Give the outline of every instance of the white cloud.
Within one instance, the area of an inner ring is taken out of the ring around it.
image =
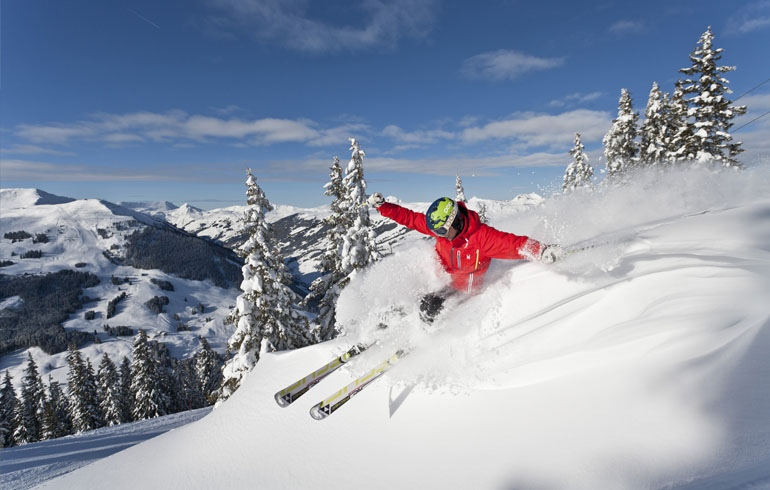
[[[542,58],[529,55],[513,50],[502,50],[482,53],[465,60],[461,68],[461,73],[467,77],[473,79],[504,80],[513,80],[528,72],[554,68],[564,64],[565,58]]]
[[[622,20],[616,22],[609,27],[609,32],[619,35],[638,33],[645,31],[646,27],[644,23],[640,21]]]
[[[456,134],[442,129],[422,130],[407,132],[398,126],[394,125],[387,125],[382,134],[392,138],[400,142],[409,144],[408,147],[417,147],[414,145],[427,144],[433,144],[443,140],[451,140],[456,138]]]
[[[20,125],[15,130],[15,135],[29,142],[67,144],[76,141],[92,141],[113,145],[148,141],[157,143],[182,144],[193,142],[205,143],[213,139],[231,139],[254,145],[266,145],[289,142],[304,143],[315,147],[340,141],[344,145],[351,133],[367,131],[367,126],[360,123],[339,125],[335,127],[323,128],[313,121],[306,119],[291,119],[269,118],[250,120],[235,118],[222,118],[199,115],[189,115],[182,111],[170,111],[166,113],[141,112],[125,114],[96,114],[92,120],[74,122],[70,124],[58,123],[43,125]]]
[[[609,112],[579,109],[554,115],[531,113],[519,113],[508,119],[489,123],[482,126],[468,127],[462,131],[461,136],[463,141],[470,144],[493,140],[508,140],[513,142],[521,149],[540,147],[562,147],[572,141],[576,132],[581,133],[583,140],[587,142],[600,140],[610,127],[612,118]]]
[[[578,105],[599,99],[603,94],[603,92],[596,91],[587,94],[579,93],[570,94],[560,99],[556,99],[549,102],[549,106],[554,107],[563,107],[569,105]]]
[[[118,181],[146,181],[169,180],[183,180],[175,177],[165,176],[154,168],[152,173],[145,174],[139,173],[133,168],[125,169],[74,164],[65,164],[35,161],[2,159],[2,165],[3,179],[9,181],[44,181],[91,182]]]
[[[361,16],[356,22],[344,24],[319,18],[311,13],[310,3],[304,0],[207,0],[208,5],[219,14],[209,19],[209,25],[221,34],[232,35],[233,30],[246,29],[261,41],[281,44],[298,51],[318,53],[346,50],[356,51],[379,47],[395,47],[402,38],[423,38],[429,33],[437,12],[437,0],[382,0],[361,2],[353,9]],[[334,7],[328,6],[327,11]]]
[[[770,0],[762,0],[760,1],[752,2],[738,9],[733,15],[728,18],[726,25],[726,34],[737,35],[747,34],[752,32],[770,27]]]
[[[34,145],[23,145],[17,144],[7,148],[0,148],[0,153],[5,154],[42,154],[62,156],[73,156],[76,155],[72,152],[59,151]]]

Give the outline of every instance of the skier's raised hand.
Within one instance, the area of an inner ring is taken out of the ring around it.
[[[385,200],[382,194],[378,192],[373,193],[375,194],[370,195],[367,201],[369,205],[373,206],[375,208],[379,208],[385,201]]]

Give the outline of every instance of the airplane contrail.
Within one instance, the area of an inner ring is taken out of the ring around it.
[[[139,13],[137,11],[130,9],[126,9],[135,15],[142,20],[146,22],[154,27],[158,29],[161,29],[161,27],[147,18],[143,16]]]

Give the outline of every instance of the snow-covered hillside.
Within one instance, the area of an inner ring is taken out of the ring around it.
[[[442,285],[429,241],[413,240],[353,280],[340,298],[338,313],[349,334],[333,341],[290,352],[266,354],[233,397],[207,417],[50,482],[41,488],[152,488],[162,480],[165,489],[254,488],[314,488],[601,489],[684,488],[691,489],[770,488],[770,267],[770,174],[765,170],[740,173],[685,172],[647,177],[622,188],[554,198],[524,212],[498,209],[489,214],[493,226],[572,247],[594,246],[551,266],[534,263],[495,261],[483,293],[449,307],[428,334],[417,317],[418,296]],[[325,421],[311,420],[307,409],[405,344],[414,350],[390,372]],[[380,335],[382,342],[325,380],[288,408],[279,408],[273,400],[274,393],[370,335]],[[389,329],[375,332],[374,324],[387,317]]]
[[[210,281],[186,280],[154,269],[147,270],[114,263],[105,253],[118,257],[124,251],[128,235],[149,225],[160,229],[169,228],[166,222],[112,203],[96,199],[76,200],[52,195],[36,189],[1,189],[0,235],[23,231],[33,236],[23,240],[0,239],[0,258],[13,263],[0,269],[3,275],[45,274],[67,269],[91,273],[99,277],[100,285],[83,290],[84,295],[97,299],[86,303],[63,323],[65,330],[94,333],[101,343],[89,343],[80,350],[96,364],[104,352],[118,362],[131,352],[133,336],[115,337],[104,330],[105,324],[112,327],[127,326],[134,330],[145,329],[150,338],[164,342],[176,358],[187,358],[199,349],[201,336],[206,337],[213,348],[223,353],[233,328],[223,323],[239,292],[236,288],[215,287]],[[38,347],[13,351],[0,357],[0,373],[8,369],[19,387],[29,350],[47,382],[49,372],[58,382],[67,382],[66,351],[50,356]],[[153,313],[143,304],[155,296],[166,296],[171,300],[162,314]],[[115,317],[106,318],[107,304],[123,292],[128,297],[117,305]],[[3,299],[0,312],[19,307],[21,302],[19,296]],[[153,280],[171,282],[175,291],[163,291]],[[23,254],[38,249],[43,255],[39,258],[20,258]],[[113,285],[112,276],[128,282]],[[86,311],[94,311],[94,319],[85,318]],[[38,235],[45,235],[45,241],[37,240]],[[180,332],[179,323],[188,329]]]

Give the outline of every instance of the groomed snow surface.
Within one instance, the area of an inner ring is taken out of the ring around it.
[[[497,228],[567,245],[593,246],[551,266],[521,261],[494,261],[483,294],[452,303],[427,333],[416,315],[419,296],[444,285],[429,240],[415,240],[356,278],[346,287],[338,306],[338,319],[348,329],[345,337],[296,351],[266,354],[235,395],[207,417],[43,484],[42,488],[287,489],[429,489],[681,489],[770,488],[770,173],[764,169],[739,173],[694,171],[642,176],[622,188],[552,198],[531,209],[501,206],[489,211],[490,223]],[[400,345],[410,345],[414,351],[386,375],[325,421],[311,420],[307,409],[380,361]],[[274,393],[347,349],[349,345],[374,335],[383,342],[342,368],[288,408],[279,408],[273,399]],[[383,331],[374,327],[382,320],[391,326]]]

